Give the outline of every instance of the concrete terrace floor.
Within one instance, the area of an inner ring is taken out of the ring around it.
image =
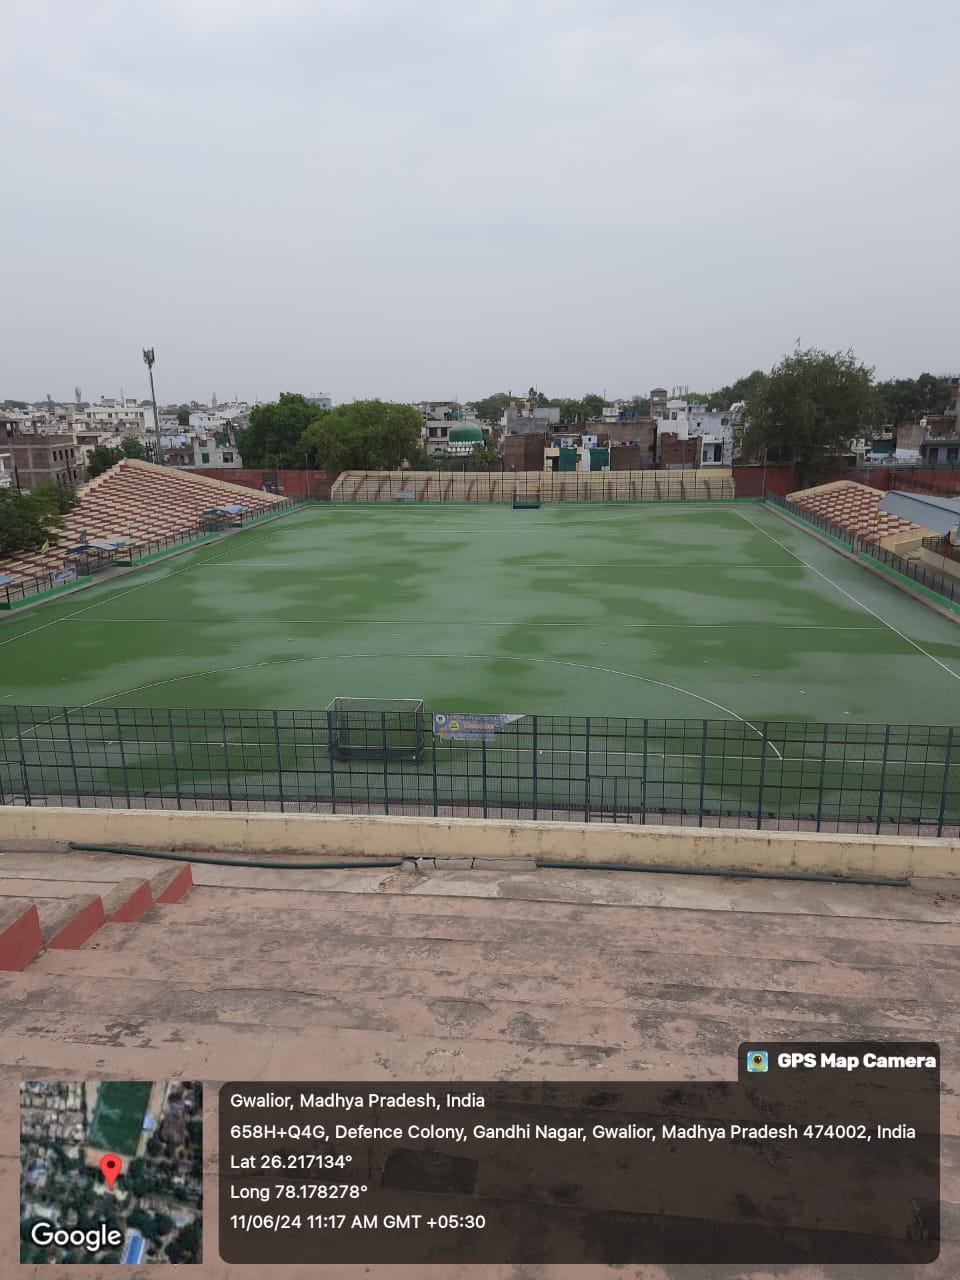
[[[744,1039],[933,1039],[943,1050],[943,1246],[939,1262],[924,1268],[559,1267],[537,1266],[430,1268],[430,1280],[734,1280],[945,1280],[960,1273],[960,895],[936,886],[902,889],[607,872],[422,870],[411,865],[393,870],[307,872],[194,866],[195,888],[178,904],[153,907],[136,925],[105,925],[78,951],[46,951],[22,972],[0,974],[0,1195],[6,1207],[0,1239],[0,1277],[114,1276],[113,1267],[23,1267],[17,1266],[18,1084],[22,1078],[196,1078],[205,1080],[205,1262],[189,1272],[203,1280],[249,1280],[251,1269],[218,1260],[216,1085],[227,1080],[315,1079],[390,1080],[562,1079],[595,1081],[736,1078],[736,1049]],[[0,852],[0,881],[97,884],[144,872],[145,864],[108,855]],[[420,1277],[418,1268],[283,1266],[269,1272],[283,1280]],[[124,1268],[124,1275],[147,1279],[153,1267]]]

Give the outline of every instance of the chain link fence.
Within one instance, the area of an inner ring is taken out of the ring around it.
[[[960,752],[954,727],[583,717],[526,716],[497,730],[490,741],[449,741],[427,734],[421,759],[395,759],[388,745],[400,730],[383,711],[383,753],[361,759],[337,759],[332,711],[300,710],[0,707],[0,803],[9,805],[413,815],[700,826],[960,837]]]

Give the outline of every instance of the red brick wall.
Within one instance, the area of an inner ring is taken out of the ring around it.
[[[659,436],[660,448],[660,461],[664,467],[681,465],[694,466],[698,463],[700,454],[700,437],[695,437],[685,440],[679,439],[676,433],[670,432],[664,432]]]
[[[510,435],[504,436],[503,447],[504,471],[543,471],[546,436],[539,434],[522,435]]]
[[[651,452],[649,448],[643,445],[615,445],[610,448],[609,457],[610,471],[642,470],[651,468],[652,462]]]
[[[764,479],[768,491],[783,497],[799,488],[794,469],[790,466],[768,465],[765,476],[762,464],[748,466],[733,466],[732,471],[737,498],[761,498]]]
[[[331,487],[338,474],[320,471],[290,470],[280,470],[268,473],[276,474],[278,486],[283,490],[284,496],[298,496],[329,501]],[[197,474],[262,491],[265,469],[239,468],[204,468],[188,468]]]

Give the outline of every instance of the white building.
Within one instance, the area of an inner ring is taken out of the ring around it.
[[[103,399],[97,404],[85,408],[69,407],[67,411],[67,422],[70,429],[111,433],[120,439],[130,436],[142,441],[146,430],[145,411],[136,399],[127,398],[123,400]]]
[[[699,467],[729,467],[733,460],[733,429],[743,408],[742,403],[733,405],[729,410],[709,409],[699,401],[688,402],[684,399],[675,398],[667,400],[657,419],[657,437],[666,432],[675,433],[679,441],[699,437],[701,442]]]
[[[202,433],[192,440],[195,467],[238,468],[243,465],[236,447],[234,434],[222,428],[215,434]]]
[[[11,454],[8,452],[0,452],[0,490],[12,488],[14,481]]]

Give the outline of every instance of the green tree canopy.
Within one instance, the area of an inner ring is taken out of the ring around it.
[[[124,455],[121,448],[116,448],[103,445],[96,445],[86,456],[86,474],[88,479],[95,478],[116,464]]]
[[[191,411],[189,405],[185,404],[181,404],[177,410],[177,421],[179,426],[184,427],[189,426],[189,419]]]
[[[584,420],[595,419],[600,418],[604,404],[606,403],[604,396],[596,393],[587,393],[582,398],[581,403]]]
[[[488,471],[500,468],[500,460],[496,448],[486,439],[484,445],[475,449],[469,457],[468,464],[470,470],[479,471]]]
[[[44,486],[27,495],[10,490],[0,490],[0,558],[36,550],[42,547],[46,541],[56,541],[56,532],[62,524],[58,495],[50,492],[53,486]]]
[[[144,461],[147,460],[146,450],[144,444],[134,437],[126,437],[121,441],[120,452],[122,457],[135,459]]]
[[[940,415],[949,407],[951,392],[948,382],[930,373],[922,373],[915,379],[902,379],[888,380],[877,384],[877,390],[883,405],[885,420],[895,429],[907,422],[916,421],[928,415]]]
[[[314,465],[325,470],[395,470],[412,459],[417,461],[422,453],[420,436],[422,425],[421,415],[409,405],[370,400],[340,406],[323,414],[305,429],[301,438],[301,453],[306,450]]]
[[[245,467],[288,469],[304,469],[308,463],[303,442],[304,432],[329,412],[318,406],[309,405],[302,394],[282,393],[277,403],[258,405],[251,411],[247,427],[238,433],[238,448]]]
[[[493,425],[499,424],[505,410],[510,404],[513,398],[507,393],[501,392],[473,402],[474,413],[480,421]]]
[[[802,486],[816,484],[835,460],[847,451],[850,440],[870,432],[882,418],[882,406],[872,379],[872,370],[859,363],[852,352],[831,354],[815,349],[798,349],[784,359],[761,381],[755,380],[741,420],[735,430],[735,451],[743,458],[753,458],[765,450],[768,459],[793,463]]]

